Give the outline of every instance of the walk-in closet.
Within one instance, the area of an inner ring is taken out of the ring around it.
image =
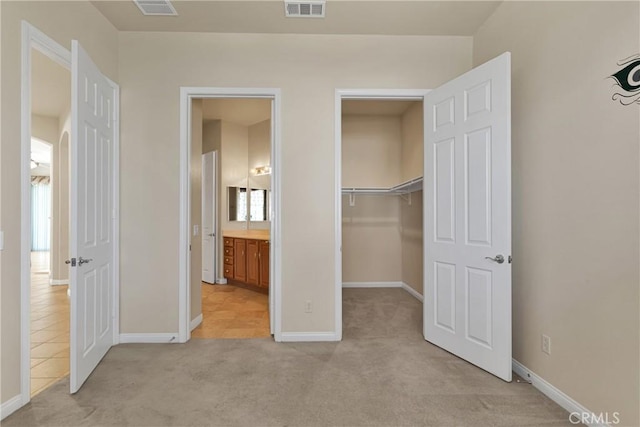
[[[423,200],[422,193],[424,130],[422,100],[380,100],[342,99],[341,134],[342,238],[343,326],[345,339],[349,339],[350,331],[358,330],[359,336],[382,336],[388,334],[408,333],[419,337],[422,329],[423,261]]]

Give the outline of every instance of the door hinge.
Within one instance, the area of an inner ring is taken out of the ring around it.
[[[511,264],[512,262],[512,257],[510,254],[508,257],[508,263]]]

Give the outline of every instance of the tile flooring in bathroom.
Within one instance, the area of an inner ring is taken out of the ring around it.
[[[247,338],[270,337],[269,312],[269,299],[268,295],[231,285],[214,285],[202,283],[202,306],[203,320],[201,324],[192,331],[192,338]]]
[[[31,353],[30,357],[31,367],[31,396],[34,396],[65,376],[69,375],[69,335],[70,325],[69,298],[67,294],[68,285],[62,285],[50,286],[49,281],[49,252],[32,252],[31,257],[32,262],[31,273]]]

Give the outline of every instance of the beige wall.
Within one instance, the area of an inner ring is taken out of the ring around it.
[[[266,120],[255,124],[248,127],[248,180],[250,189],[262,189],[271,190],[271,175],[267,175],[255,176],[251,171],[255,168],[261,166],[271,166],[271,120]],[[246,225],[251,229],[270,229],[270,221],[251,221]]]
[[[402,260],[400,232],[400,198],[391,196],[359,195],[355,196],[355,206],[349,206],[349,196],[345,195],[342,199],[342,283],[355,282],[402,282]]]
[[[235,229],[247,229],[247,222],[243,221],[230,221],[228,211],[228,187],[242,187],[246,188],[248,185],[248,166],[249,134],[248,127],[234,123],[222,121],[221,126],[221,149],[220,164],[222,176],[221,179],[221,191],[220,198],[222,209],[222,215],[221,220],[222,226],[222,230]]]
[[[202,273],[202,167],[203,141],[203,108],[201,99],[196,99],[192,101],[191,123],[191,166],[190,164],[191,182],[191,244],[190,262],[191,274],[190,278],[191,320],[197,318],[202,312],[201,295]],[[194,234],[194,226],[198,226],[198,232]]]
[[[20,203],[20,187],[15,183],[20,182],[20,87],[20,67],[21,19],[26,20],[69,49],[72,39],[78,39],[100,67],[108,76],[116,81],[118,76],[117,31],[89,2],[21,2],[1,1],[0,5],[1,11],[1,55],[2,67],[1,84],[1,163],[0,167],[2,203],[0,215],[1,228],[4,232],[5,246],[0,255],[2,264],[0,290],[2,297],[0,311],[1,328],[0,335],[0,374],[2,378],[0,389],[0,401],[5,402],[20,393],[20,212],[16,208]],[[130,253],[124,249],[125,256]],[[171,330],[175,330],[173,322]]]
[[[424,149],[423,102],[414,102],[403,114],[401,118],[402,141],[401,154],[401,161],[402,165],[401,172],[401,181],[405,182],[412,179],[423,176]]]
[[[402,135],[402,121],[400,116],[384,115],[343,115],[342,120],[342,187],[381,188],[388,188],[401,183]]]
[[[178,323],[178,266],[176,255],[179,232],[179,86],[253,87],[274,87],[282,90],[282,160],[280,166],[282,177],[282,325],[285,332],[321,332],[334,330],[335,233],[334,98],[336,88],[433,88],[470,68],[472,43],[470,37],[406,37],[234,34],[140,33],[122,32],[120,36],[120,61],[119,78],[122,85],[122,157],[137,160],[121,163],[122,199],[122,253],[144,253],[155,262],[151,265],[123,263],[121,270],[122,294],[122,332],[176,332]],[[313,313],[304,313],[305,300],[313,301]],[[153,151],[153,162],[139,161]],[[153,174],[153,170],[163,170],[163,175]],[[157,242],[157,235],[162,235],[162,245]]]
[[[411,193],[411,205],[405,200],[401,200],[400,205],[401,210],[400,231],[402,262],[402,282],[408,285],[422,295],[423,293],[423,195],[422,190]]]
[[[593,412],[621,412],[621,425],[639,425],[639,251],[639,121],[638,105],[625,107],[612,100],[612,81],[606,78],[619,69],[617,61],[639,52],[639,4],[635,2],[504,2],[477,33],[474,39],[474,64],[479,64],[507,50],[512,52],[513,274],[513,357]],[[541,353],[541,336],[543,332],[552,338],[551,355]]]
[[[220,164],[221,150],[221,120],[205,120],[203,126],[203,153],[217,151],[215,168],[216,178],[216,216],[217,220],[215,233],[218,238],[216,239],[217,243],[216,252],[217,256],[216,269],[216,282],[223,278],[223,269],[224,261],[222,233],[222,224],[221,220],[223,211],[221,201],[222,193],[221,178],[222,176]]]

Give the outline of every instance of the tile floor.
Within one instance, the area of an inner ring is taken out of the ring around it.
[[[31,287],[31,396],[34,396],[65,376],[69,375],[69,330],[70,326],[69,299],[67,295],[68,286],[64,285],[54,286],[49,285],[49,252],[32,252]]]
[[[270,337],[268,302],[268,296],[260,293],[230,285],[214,285],[202,283],[202,301],[203,323],[192,331],[192,338],[247,338]]]

